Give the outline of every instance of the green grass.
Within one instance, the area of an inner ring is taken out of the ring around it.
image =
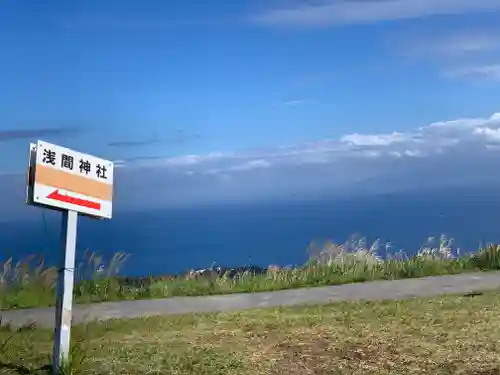
[[[263,275],[242,274],[235,278],[225,276],[205,278],[192,278],[184,276],[172,277],[153,277],[144,279],[128,280],[116,276],[124,263],[128,258],[126,254],[118,253],[113,257],[107,266],[103,266],[103,259],[92,253],[86,251],[86,261],[77,266],[77,275],[88,280],[76,283],[74,292],[76,302],[83,303],[106,301],[172,297],[173,296],[192,296],[267,291],[341,284],[374,280],[410,278],[500,269],[500,245],[490,245],[473,254],[460,256],[459,252],[452,250],[452,242],[443,236],[437,245],[428,244],[420,249],[414,257],[408,257],[401,253],[382,259],[376,257],[378,242],[368,247],[363,239],[352,239],[342,245],[337,245],[330,242],[310,247],[310,260],[302,267],[272,270]],[[53,267],[45,267],[43,260],[37,260],[33,257],[25,261],[13,264],[11,259],[6,262],[0,270],[0,310],[54,305],[55,301],[55,281],[57,272]]]
[[[72,332],[72,347],[70,359],[63,374],[82,375],[126,374],[131,375],[343,375],[353,374],[406,375],[491,375],[500,373],[500,296],[496,291],[474,296],[447,296],[429,299],[413,299],[404,301],[350,302],[327,305],[246,311],[242,312],[175,316],[127,320],[118,320],[75,326]],[[17,330],[0,329],[0,374],[10,375],[19,374],[48,375],[53,332],[32,327]]]

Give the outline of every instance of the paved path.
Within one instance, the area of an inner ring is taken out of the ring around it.
[[[500,272],[478,273],[388,281],[379,281],[353,284],[271,292],[200,297],[178,297],[165,299],[132,301],[109,302],[86,305],[75,305],[73,311],[73,324],[95,320],[105,320],[117,318],[133,318],[156,315],[170,315],[190,313],[213,312],[296,305],[303,304],[318,304],[341,301],[358,300],[369,300],[400,299],[448,294],[463,293],[463,294],[500,288]],[[35,322],[40,327],[52,328],[54,324],[54,308],[37,308],[35,309],[0,311],[1,324],[10,324],[14,326],[20,326]]]

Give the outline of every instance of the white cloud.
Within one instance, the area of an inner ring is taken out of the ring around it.
[[[439,42],[441,43],[434,43],[435,52],[437,53],[441,52],[450,55],[455,55],[459,54],[480,52],[496,50],[500,49],[500,39],[497,34],[495,37],[490,34],[457,34],[441,40]]]
[[[495,179],[500,183],[500,174],[495,173],[500,155],[500,113],[482,118],[461,118],[453,120],[436,122],[406,131],[365,134],[358,132],[334,138],[250,151],[216,152],[198,155],[194,154],[172,157],[161,160],[151,160],[148,169],[144,161],[127,163],[127,168],[117,169],[117,194],[123,203],[116,204],[140,208],[191,205],[209,202],[225,202],[233,200],[283,199],[290,196],[301,197],[331,194],[351,195],[375,191],[396,191],[403,188],[425,188],[470,182],[481,183]]]
[[[204,155],[186,155],[174,157],[163,160],[163,162],[169,166],[188,166],[198,164],[204,162],[216,160],[227,157],[229,156],[219,152],[215,152]]]
[[[115,160],[113,161],[114,163],[114,168],[122,168],[126,166],[126,161],[124,160]]]
[[[492,142],[496,142],[500,143],[500,129],[484,128],[476,128],[473,133],[479,136],[483,136],[487,141]]]
[[[306,101],[304,100],[291,100],[283,102],[283,105],[288,106],[296,106],[301,105],[306,103]]]
[[[358,146],[384,146],[403,141],[405,138],[405,134],[395,132],[391,134],[382,134],[376,135],[360,134],[356,133],[348,135],[341,137],[340,141],[353,145]]]
[[[309,101],[304,99],[295,99],[291,100],[288,100],[280,102],[276,102],[271,104],[272,107],[297,107],[309,103]]]
[[[268,168],[272,166],[272,163],[264,159],[258,159],[256,160],[252,160],[248,162],[230,167],[227,171],[246,171],[258,169]]]
[[[208,169],[208,170],[202,172],[203,174],[210,175],[215,175],[226,174],[232,172],[240,172],[251,171],[259,169],[264,169],[269,168],[273,165],[270,161],[263,159],[256,159],[254,160],[250,160],[239,164],[231,165],[225,167]]]
[[[324,139],[316,141],[278,147],[263,150],[225,153],[215,152],[202,155],[192,155],[178,156],[156,161],[152,165],[165,168],[174,171],[180,171],[185,174],[189,171],[189,175],[214,175],[238,173],[243,174],[253,173],[256,169],[268,169],[277,170],[284,167],[294,167],[308,165],[330,165],[334,166],[351,160],[388,159],[421,158],[444,154],[450,151],[469,149],[486,149],[487,145],[500,143],[500,113],[496,113],[488,117],[482,118],[462,118],[454,120],[436,122],[405,132],[395,132],[384,134],[363,134],[357,133],[347,134],[336,139]]]
[[[445,76],[452,78],[456,78],[459,77],[477,79],[500,80],[500,64],[492,64],[490,65],[486,65],[470,66],[462,68],[449,69],[445,72]]]
[[[444,31],[426,30],[420,28],[407,32],[403,32],[391,37],[387,40],[387,46],[396,56],[404,58],[423,60],[427,63],[438,64],[439,73],[446,78],[468,78],[473,79],[496,80],[500,79],[500,65],[495,63],[490,64],[484,62],[497,62],[500,55],[500,33],[496,29],[475,28],[459,29],[452,30],[448,29]]]
[[[433,35],[426,31],[419,32],[418,35],[400,35],[397,39],[392,41],[391,46],[395,44],[400,53],[405,56],[421,58],[451,58],[464,57],[468,55],[484,54],[500,50],[500,36],[498,32],[494,30],[469,30],[447,31],[443,34]]]
[[[451,15],[500,9],[500,1],[496,0],[378,0],[327,0],[314,4],[308,3],[286,8],[268,10],[252,18],[252,21],[260,24],[276,26],[322,26],[344,24],[368,23],[391,20],[420,18],[437,15]]]
[[[405,150],[404,153],[404,155],[411,157],[415,157],[422,156],[421,152],[418,150]],[[438,150],[441,151],[441,149]]]

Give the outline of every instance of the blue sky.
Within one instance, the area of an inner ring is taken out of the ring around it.
[[[4,0],[0,20],[0,146],[7,157],[0,159],[1,188],[15,212],[17,206],[8,194],[22,194],[29,141],[41,139],[117,161],[118,205],[134,207],[164,206],[220,200],[268,198],[356,191],[376,186],[416,186],[438,164],[450,174],[441,183],[468,180],[460,166],[470,162],[473,181],[491,178],[500,132],[500,58],[500,0],[325,0],[321,1],[265,0],[195,2],[187,1],[27,1]],[[136,191],[147,191],[151,199],[145,202]]]

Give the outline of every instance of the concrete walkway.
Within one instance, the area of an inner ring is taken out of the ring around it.
[[[333,286],[259,293],[195,297],[179,297],[164,299],[97,303],[88,305],[75,305],[73,312],[73,324],[97,320],[107,320],[117,318],[133,318],[156,315],[170,315],[190,313],[215,312],[296,305],[307,304],[321,304],[333,302],[355,300],[369,300],[400,299],[448,294],[463,294],[500,288],[500,272],[487,272],[456,275],[389,281],[381,281]],[[35,309],[0,311],[1,324],[10,324],[14,326],[20,326],[35,322],[39,327],[54,328],[54,308],[35,308]]]

